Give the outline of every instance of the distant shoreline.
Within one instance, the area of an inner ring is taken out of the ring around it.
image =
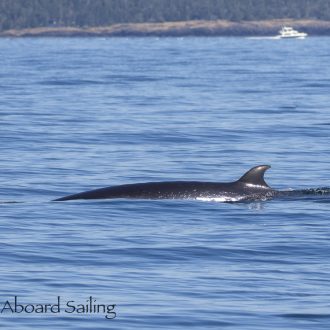
[[[134,23],[116,24],[104,27],[86,27],[82,28],[74,27],[44,27],[21,29],[13,29],[0,32],[0,37],[124,37],[128,36],[137,37],[153,36],[162,37],[203,36],[267,36],[276,35],[281,27],[285,25],[294,27],[302,32],[306,32],[310,35],[330,35],[330,21],[310,20],[276,19],[278,20],[250,21],[243,21],[237,22],[222,20],[207,21],[203,20],[155,23]]]

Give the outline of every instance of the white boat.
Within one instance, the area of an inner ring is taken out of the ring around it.
[[[279,32],[279,35],[276,37],[285,39],[288,38],[295,38],[302,39],[306,37],[307,35],[307,33],[299,32],[295,30],[291,27],[284,26]]]

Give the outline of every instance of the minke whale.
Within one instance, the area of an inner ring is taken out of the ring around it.
[[[259,200],[267,200],[279,194],[279,191],[275,190],[268,186],[264,179],[264,174],[271,167],[268,165],[259,165],[252,168],[236,181],[223,183],[219,182],[181,181],[153,182],[126,184],[102,188],[78,193],[56,199],[53,201],[65,201],[83,199],[114,199],[118,198],[127,199],[196,199],[207,200],[232,201]]]

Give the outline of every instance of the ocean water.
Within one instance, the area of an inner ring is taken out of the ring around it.
[[[185,200],[110,200],[55,202],[50,201],[71,193],[118,184],[168,180],[234,181],[252,166],[269,163],[272,167],[266,174],[268,184],[277,189],[312,189],[329,187],[330,143],[330,43],[328,38],[308,38],[304,40],[255,40],[239,38],[72,38],[0,39],[0,249],[0,323],[3,329],[235,329],[328,329],[330,321],[330,195],[314,193],[319,190],[297,197],[240,203]]]

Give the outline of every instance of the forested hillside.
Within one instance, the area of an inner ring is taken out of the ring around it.
[[[168,22],[173,21],[202,20],[211,20],[222,19],[234,21],[243,21],[285,18],[323,20],[330,20],[330,0],[0,0],[0,31],[11,29],[18,29],[38,27],[61,27],[65,26],[78,27],[107,26],[117,23]]]

